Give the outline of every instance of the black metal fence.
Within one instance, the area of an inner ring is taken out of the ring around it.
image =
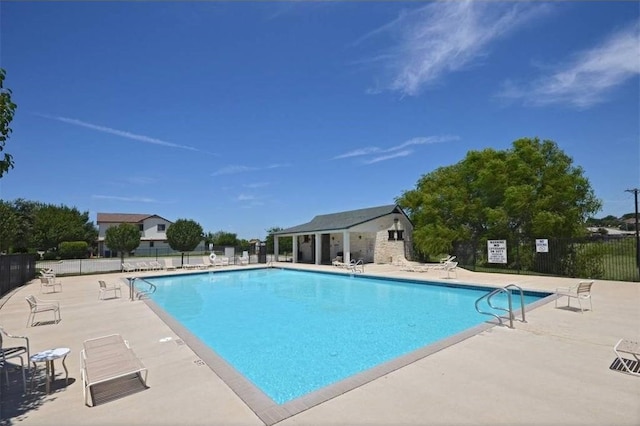
[[[0,255],[0,297],[15,288],[23,285],[32,279],[36,273],[36,256],[33,254],[11,254],[7,255]]]
[[[486,239],[475,244],[468,242],[460,244],[454,249],[459,265],[471,270],[482,272],[500,272],[598,279],[624,281],[640,281],[640,272],[636,250],[635,236],[612,236],[602,235],[571,239],[547,239],[544,244],[536,245],[536,241],[506,240],[506,263],[490,263]],[[546,251],[540,251],[541,247],[546,247]]]

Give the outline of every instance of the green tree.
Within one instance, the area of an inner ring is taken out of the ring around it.
[[[239,241],[237,237],[237,234],[223,231],[219,231],[213,234],[209,233],[211,238],[211,242],[216,246],[231,246],[235,247],[240,245]]]
[[[22,199],[17,199],[12,202],[12,207],[17,217],[17,222],[16,233],[14,241],[14,252],[28,252],[28,248],[37,248],[33,240],[33,229],[36,211],[44,204],[36,202]]]
[[[129,253],[137,248],[140,244],[140,233],[139,229],[136,225],[128,223],[123,223],[116,226],[108,228],[105,233],[105,244],[110,250],[119,252],[120,254],[121,263],[124,262],[125,253]]]
[[[81,213],[78,209],[69,207],[62,205],[58,206],[49,204],[40,206],[35,210],[33,226],[33,246],[46,250],[57,249],[60,243],[66,241],[85,241],[89,244],[94,244],[97,235],[97,231],[93,223],[89,221],[89,213],[85,212]]]
[[[0,252],[8,252],[10,248],[13,248],[17,230],[18,218],[10,204],[0,200]]]
[[[273,227],[266,230],[267,234],[265,243],[266,245],[267,253],[280,254],[278,253],[274,253],[274,238],[273,233],[278,232],[283,230],[285,228],[277,227]],[[279,253],[291,253],[293,249],[292,247],[293,241],[291,237],[287,237],[283,238],[279,238],[278,241]]]
[[[0,154],[5,148],[6,142],[12,130],[9,126],[13,118],[15,110],[17,106],[11,100],[12,90],[4,88],[4,83],[6,72],[4,69],[0,68]],[[14,166],[12,155],[5,153],[0,159],[0,178],[11,168]]]
[[[582,168],[573,165],[572,159],[559,149],[554,141],[525,138],[514,141],[511,149],[500,151],[489,149],[481,151],[470,151],[462,161],[454,165],[440,168],[420,178],[415,189],[404,192],[396,201],[407,211],[414,224],[414,241],[416,250],[424,255],[447,252],[451,252],[457,242],[468,241],[477,242],[489,238],[515,238],[522,241],[548,236],[565,238],[583,235],[585,220],[601,209],[601,203],[595,196],[587,178],[583,174]]]
[[[174,250],[182,252],[182,264],[184,264],[184,253],[195,249],[204,238],[202,226],[193,220],[183,219],[178,219],[177,221],[170,225],[166,231],[166,235],[169,246]]]
[[[79,259],[86,258],[88,253],[88,245],[86,241],[68,241],[60,243],[58,252],[61,259]]]

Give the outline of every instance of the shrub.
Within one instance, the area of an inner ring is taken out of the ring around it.
[[[57,260],[58,258],[58,254],[57,252],[49,251],[50,252],[45,252],[42,257],[43,260]]]
[[[72,241],[70,242],[64,242],[60,243],[59,248],[59,254],[61,259],[72,259],[85,258],[87,257],[88,245],[86,241]]]

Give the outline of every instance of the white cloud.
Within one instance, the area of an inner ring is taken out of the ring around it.
[[[332,159],[341,159],[357,157],[370,157],[374,154],[378,156],[364,160],[363,161],[364,164],[371,164],[399,157],[407,156],[413,153],[414,149],[406,149],[406,147],[439,143],[450,141],[459,140],[459,136],[447,135],[441,136],[417,137],[408,140],[400,144],[384,149],[377,147],[368,147],[356,149],[343,154],[337,155]],[[381,154],[389,154],[387,155],[379,155]]]
[[[222,175],[242,173],[256,170],[258,168],[239,165],[230,165],[219,169],[211,174],[213,176],[217,176]]]
[[[403,149],[409,146],[431,144],[444,142],[456,140],[460,140],[458,136],[445,135],[443,136],[417,137],[404,142],[402,144],[389,148],[381,152],[390,152],[398,150]]]
[[[333,157],[333,159],[340,159],[352,157],[368,155],[374,153],[379,152],[381,148],[375,147],[364,147],[366,148],[361,148]]]
[[[399,43],[388,51],[367,62],[380,64],[391,73],[384,83],[380,83],[368,92],[375,93],[385,89],[412,96],[419,94],[424,87],[435,83],[448,73],[460,71],[469,67],[479,58],[487,55],[493,43],[538,16],[549,8],[545,5],[502,2],[487,2],[467,0],[434,2],[426,6],[410,11],[403,11],[397,19],[371,32],[355,43],[361,43],[371,37],[389,33],[399,38]]]
[[[212,173],[212,176],[217,176],[221,175],[234,174],[262,170],[280,168],[286,167],[290,167],[290,165],[285,163],[286,164],[272,164],[262,167],[252,167],[240,165],[232,165],[226,166]]]
[[[622,30],[609,35],[602,43],[590,49],[575,54],[569,62],[556,67],[555,71],[548,75],[543,75],[531,83],[520,86],[512,82],[505,83],[502,92],[497,96],[508,99],[521,99],[527,104],[535,105],[566,104],[579,108],[586,108],[606,100],[607,94],[613,89],[621,85],[640,74],[640,23],[636,21]]]
[[[254,182],[256,183],[243,184],[244,187],[253,189],[265,187],[270,185],[270,182]]]
[[[265,167],[267,169],[272,169],[279,168],[290,167],[290,164],[286,163],[279,164],[275,163],[277,164],[272,164]]]
[[[256,200],[256,197],[252,195],[240,194],[239,194],[236,199],[238,201],[251,201]]]
[[[158,203],[158,200],[152,198],[144,197],[125,197],[121,196],[101,195],[92,195],[91,197],[95,199],[102,199],[120,201],[132,202],[153,203]]]
[[[396,152],[392,154],[376,157],[372,159],[364,161],[365,164],[370,164],[377,163],[383,161],[389,160],[394,158],[403,157],[410,155],[414,151],[412,150],[405,150],[397,152]]]
[[[86,122],[76,119],[58,116],[52,116],[44,114],[36,114],[42,117],[55,120],[77,126],[88,128],[93,130],[118,136],[129,139],[151,144],[194,151],[201,151],[194,147],[183,145],[181,145],[151,137],[137,134],[108,127],[94,124]]]

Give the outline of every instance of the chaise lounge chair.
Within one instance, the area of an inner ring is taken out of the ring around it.
[[[176,266],[174,266],[173,259],[174,258],[165,258],[164,261],[164,269],[167,271],[174,271],[176,270]]]
[[[153,270],[162,270],[163,268],[163,266],[157,261],[150,261],[149,264],[150,269]]]
[[[150,270],[150,267],[146,262],[142,261],[136,263],[137,268],[141,271],[146,271]]]
[[[96,406],[96,386],[116,381],[127,383],[127,387],[131,388],[131,380],[141,383],[146,390],[147,369],[119,333],[106,336],[85,340],[80,356],[83,387],[84,405],[88,405],[88,395],[92,395],[92,405]],[[113,385],[113,389],[116,393],[120,386]]]
[[[448,261],[441,264],[432,267],[429,269],[439,270],[441,275],[441,277],[445,277],[444,275],[446,274],[446,279],[451,278],[451,273],[455,274],[455,278],[457,278],[457,268],[458,262],[450,261]]]
[[[138,269],[130,263],[126,262],[123,262],[122,265],[122,271],[125,272],[134,272]]]
[[[614,363],[618,368],[615,369],[637,376],[640,376],[640,343],[633,341],[624,339],[620,339],[616,344],[613,349],[617,359]],[[632,355],[636,360],[630,360],[622,357],[621,353]]]
[[[349,266],[349,267],[353,273],[360,272],[360,273],[364,273],[364,260],[360,259],[356,261],[352,260]]]
[[[562,297],[567,297],[567,307],[570,307],[570,301],[572,298],[577,299],[582,313],[584,312],[582,305],[582,301],[589,300],[590,304],[590,310],[592,310],[591,292],[591,288],[595,280],[582,280],[577,284],[573,286],[569,287],[560,287],[556,289],[557,297],[555,301],[556,308],[558,304],[558,299]]]

